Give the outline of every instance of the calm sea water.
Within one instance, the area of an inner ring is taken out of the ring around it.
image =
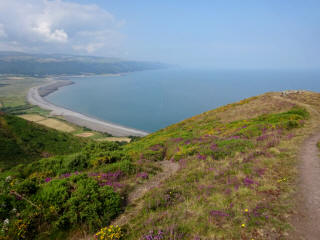
[[[288,89],[304,89],[320,92],[320,71],[229,71],[170,69],[164,69],[131,73],[116,77],[94,76],[79,78],[71,78],[76,84],[65,87],[49,95],[47,99],[53,103],[100,119],[134,128],[152,132],[187,118],[217,107],[269,91],[278,91]]]

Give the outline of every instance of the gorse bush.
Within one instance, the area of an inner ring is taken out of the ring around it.
[[[135,172],[135,167],[123,151],[121,145],[116,143],[90,143],[77,153],[66,155],[62,155],[38,160],[28,164],[22,164],[12,168],[0,178],[0,182],[3,187],[0,196],[0,203],[5,209],[1,208],[1,218],[0,228],[3,227],[4,221],[9,221],[9,223],[5,223],[5,230],[0,235],[6,235],[13,239],[33,239],[36,237],[45,238],[56,236],[65,231],[81,226],[88,231],[94,231],[108,223],[120,213],[122,209],[122,197],[114,190],[122,186],[119,182],[120,178]],[[110,159],[97,165],[91,164],[98,158]],[[116,173],[120,177],[106,179],[99,176],[115,176]],[[95,167],[101,173],[88,172],[89,168],[92,172]]]
[[[118,240],[122,239],[123,235],[123,234],[120,227],[119,226],[115,226],[111,225],[109,227],[105,227],[100,230],[100,231],[95,234],[95,239],[100,240]]]
[[[120,195],[113,190],[111,186],[105,186],[101,187],[95,179],[89,177],[85,174],[71,176],[64,179],[54,179],[47,183],[39,185],[36,193],[30,191],[30,184],[25,181],[18,183],[15,187],[16,191],[20,190],[19,195],[24,197],[14,198],[10,197],[10,193],[4,194],[3,192],[0,199],[2,206],[6,206],[7,211],[1,210],[3,214],[1,218],[2,222],[11,215],[10,221],[13,222],[7,232],[12,238],[17,238],[16,225],[23,225],[27,232],[24,237],[26,239],[33,239],[36,235],[38,231],[45,232],[55,232],[73,228],[75,226],[85,224],[88,231],[93,231],[109,222],[120,213],[122,201]],[[19,216],[14,216],[15,212],[20,212]],[[21,195],[22,192],[28,193],[28,195]]]

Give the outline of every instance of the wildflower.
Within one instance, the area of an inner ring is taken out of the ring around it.
[[[210,211],[210,215],[212,216],[216,216],[225,217],[229,216],[229,214],[222,211],[215,210],[211,210],[213,211]]]
[[[246,209],[243,211],[247,212],[250,210]]]
[[[149,175],[148,177],[148,173],[144,172],[141,172],[137,174],[137,177],[139,177],[143,179],[148,179]]]
[[[281,178],[283,179],[280,179],[277,181],[278,183],[287,181],[289,179],[285,178]]]
[[[6,182],[10,182],[12,179],[12,177],[11,176],[7,176],[5,180]]]
[[[9,219],[8,218],[4,220],[3,225],[8,225],[9,223]]]
[[[245,225],[244,223],[240,226],[244,228],[245,227],[247,226]]]
[[[95,238],[101,240],[120,240],[123,235],[119,226],[113,227],[115,226],[111,225],[108,227],[102,228],[100,231],[95,234]]]
[[[199,160],[206,160],[206,155],[201,155],[200,152],[197,156]]]
[[[255,183],[254,182],[252,179],[251,179],[247,177],[243,180],[244,185],[248,186]]]
[[[210,147],[211,150],[214,151],[218,148],[218,145],[216,144],[212,144]]]

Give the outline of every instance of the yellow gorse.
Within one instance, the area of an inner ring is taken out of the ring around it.
[[[110,225],[109,227],[105,227],[100,230],[100,231],[95,234],[96,239],[101,240],[120,240],[123,235],[121,231],[121,229],[118,225],[116,226]]]

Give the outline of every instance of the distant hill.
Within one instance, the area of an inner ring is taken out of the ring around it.
[[[80,150],[85,143],[84,139],[77,138],[67,134],[30,122],[18,117],[0,112],[0,168],[7,168],[23,162],[28,162],[32,160],[36,160],[42,157],[49,156],[74,153]]]
[[[16,52],[0,52],[0,74],[11,74],[35,76],[52,75],[66,75],[89,74],[99,74],[116,73],[138,71],[152,69],[156,69],[168,67],[168,65],[155,62],[132,61],[113,58],[109,58],[86,56],[65,55],[59,54],[32,54]]]

